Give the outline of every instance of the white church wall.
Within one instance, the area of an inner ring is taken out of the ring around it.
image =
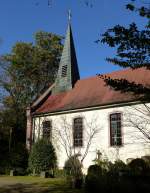
[[[99,149],[104,158],[108,158],[110,161],[114,161],[117,159],[122,159],[125,163],[128,158],[135,158],[150,154],[150,140],[147,139],[140,130],[130,123],[134,122],[145,128],[147,132],[150,132],[150,117],[143,104],[139,105],[136,105],[120,107],[115,107],[111,108],[94,110],[82,112],[69,113],[57,115],[51,115],[40,117],[35,117],[33,122],[34,124],[35,132],[34,137],[35,141],[42,136],[42,122],[45,120],[52,120],[52,141],[56,149],[58,160],[58,164],[61,169],[64,165],[64,164],[68,157],[67,154],[72,154],[77,153],[83,156],[86,150],[89,137],[92,130],[95,129],[96,133],[93,138],[88,153],[83,162],[84,168],[88,168],[89,165],[93,164],[93,161],[96,157],[96,153]],[[110,114],[118,112],[122,114],[122,135],[123,145],[120,147],[110,147],[110,122],[109,120]],[[72,133],[73,119],[77,117],[83,117],[84,124],[83,133],[83,148],[73,148],[73,135]],[[139,112],[143,109],[145,114]],[[150,109],[150,104],[148,106]]]

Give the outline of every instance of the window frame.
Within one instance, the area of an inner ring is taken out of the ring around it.
[[[35,141],[35,137],[36,139],[35,135],[35,131],[36,123],[35,125],[36,119],[34,118],[32,118],[32,143],[36,142]]]
[[[42,123],[42,138],[50,141],[52,140],[52,120],[51,120],[45,119],[47,120],[43,120]],[[45,122],[49,122],[50,124],[50,132],[49,137],[44,137],[44,128],[43,123]]]
[[[76,116],[78,117],[74,117],[72,121],[72,134],[73,144],[73,148],[83,148],[84,146],[84,118],[81,116]],[[82,121],[82,145],[80,145],[76,146],[74,142],[75,141],[74,134],[74,123],[75,119],[81,119]]]
[[[109,116],[108,121],[109,119],[109,146],[112,147],[122,147],[124,143],[123,142],[123,130],[122,123],[123,117],[122,119],[123,115],[122,112],[118,111],[116,111],[109,114]],[[120,114],[120,124],[121,122],[120,128],[121,144],[120,145],[114,144],[112,144],[112,137],[111,122],[111,116],[115,114]]]

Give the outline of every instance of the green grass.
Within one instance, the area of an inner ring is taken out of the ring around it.
[[[28,176],[12,176],[14,177],[6,176],[1,176],[0,179],[0,193],[79,193],[84,192],[81,190],[71,189],[67,184],[64,178],[44,178]]]

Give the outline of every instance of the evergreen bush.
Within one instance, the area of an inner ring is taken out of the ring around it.
[[[102,192],[104,191],[105,193],[106,189],[106,178],[104,174],[103,176],[103,171],[100,165],[94,164],[96,165],[91,165],[88,169],[88,173],[85,179],[85,187],[86,191],[90,193],[91,192]]]
[[[20,144],[18,144],[17,147],[13,148],[12,149],[10,153],[10,165],[12,169],[18,168],[22,168],[26,169],[28,165],[28,152],[25,146],[26,145]]]
[[[128,165],[130,170],[131,175],[137,176],[141,176],[146,175],[146,173],[150,170],[148,169],[148,165],[143,159],[139,158],[135,158],[137,159],[133,159]]]
[[[104,161],[98,162],[100,164],[91,165],[88,170],[88,173],[85,179],[85,186],[86,192],[91,193],[91,192],[100,193],[98,192],[104,193],[102,192],[109,193],[124,193],[129,192],[127,193],[144,192],[150,192],[149,181],[150,180],[149,176],[149,172],[150,172],[148,163],[142,159],[138,159],[131,160],[130,164],[126,165],[125,163],[120,160],[115,161],[115,163],[108,162],[106,162],[110,164],[105,164]],[[103,167],[107,165],[108,167]]]
[[[54,171],[57,165],[57,159],[56,155],[55,150],[51,142],[47,140],[41,139],[35,143],[32,147],[31,154],[30,152],[29,159],[29,170],[30,170],[34,173],[38,174],[43,171]]]

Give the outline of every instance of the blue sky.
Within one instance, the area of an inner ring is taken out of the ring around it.
[[[116,24],[121,24],[125,26],[134,21],[138,23],[141,28],[143,25],[143,20],[135,14],[130,12],[125,9],[125,5],[130,1],[126,0],[91,0],[93,3],[93,7],[87,6],[84,4],[85,0],[50,0],[52,6],[48,6],[47,0],[0,0],[0,37],[2,40],[0,47],[0,54],[10,53],[12,47],[17,41],[32,42],[34,33],[39,30],[51,32],[62,35],[65,35],[66,30],[67,26],[67,10],[71,8],[72,14],[72,27],[76,50],[78,62],[80,70],[80,74],[82,78],[92,76],[98,73],[104,73],[113,71],[119,69],[119,67],[109,64],[105,60],[106,57],[115,55],[115,50],[110,48],[105,45],[99,44],[93,42],[98,39],[100,34],[104,33],[106,30]]]

